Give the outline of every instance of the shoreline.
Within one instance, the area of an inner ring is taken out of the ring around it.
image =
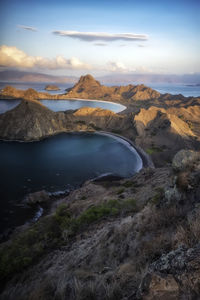
[[[130,140],[131,139],[125,137],[118,134],[113,133],[104,131],[100,131],[96,133],[103,134],[109,136],[118,138],[123,140],[129,143],[135,150],[138,153],[142,160],[143,165],[141,169],[146,167],[155,168],[154,164],[150,156],[140,147],[134,144],[134,142]]]

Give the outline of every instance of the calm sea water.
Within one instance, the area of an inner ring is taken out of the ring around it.
[[[45,90],[45,86],[49,84],[45,83],[41,83],[17,82],[0,82],[0,89],[1,89],[8,85],[15,87],[15,88],[25,90],[29,88],[32,88],[38,91],[39,92],[47,92],[51,94],[62,94],[66,92],[65,90],[68,88],[73,86],[73,84],[69,84],[65,83],[64,85],[63,83],[55,84],[61,89],[57,91],[47,91]]]
[[[73,110],[78,109],[81,107],[92,107],[96,108],[99,107],[101,108],[110,110],[116,113],[123,111],[126,107],[120,104],[109,102],[98,101],[92,100],[87,100],[89,101],[83,100],[41,100],[39,101],[50,109],[54,111],[58,111]],[[1,108],[0,110],[1,112]]]
[[[83,134],[62,134],[37,142],[24,143],[16,142],[0,142],[0,168],[1,172],[0,187],[0,231],[2,232],[7,228],[13,226],[20,225],[33,217],[36,211],[23,205],[23,200],[26,194],[44,189],[51,192],[65,190],[70,187],[76,187],[87,180],[98,176],[105,173],[112,173],[127,177],[132,175],[142,167],[142,160],[135,150],[125,141],[115,138],[98,134]]]
[[[169,93],[174,95],[179,94],[181,94],[186,97],[190,97],[191,96],[196,97],[200,97],[200,86],[193,86],[177,84],[162,83],[162,84],[157,83],[157,84],[150,83],[146,85],[150,87],[151,87],[161,93]]]
[[[181,94],[187,97],[192,96],[196,97],[200,96],[200,86],[188,86],[183,84],[163,83],[145,83],[145,85],[153,88],[161,93]],[[24,89],[24,90],[31,87],[38,91],[42,92],[46,91],[44,89],[47,84],[48,83],[29,83],[9,82],[0,82],[0,89],[6,86],[7,85],[11,85],[19,89]],[[49,93],[53,94],[64,93],[66,89],[74,85],[72,84],[56,84],[60,89],[60,91],[49,91]]]
[[[50,109],[56,112],[61,111],[78,109],[82,107],[99,107],[101,108],[110,110],[116,113],[123,111],[126,107],[120,104],[109,102],[90,100],[89,101],[83,100],[40,100],[40,102]],[[11,99],[7,100],[0,100],[0,114],[1,114],[16,107],[20,102],[20,100],[16,100]]]

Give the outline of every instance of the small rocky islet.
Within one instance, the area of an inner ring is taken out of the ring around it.
[[[58,91],[61,89],[56,85],[46,85],[45,88],[45,90],[50,91]]]
[[[2,286],[1,299],[140,299],[198,299],[200,292],[200,263],[199,259],[200,249],[200,196],[200,98],[179,95],[161,94],[143,85],[136,86],[110,87],[103,86],[90,75],[81,77],[78,83],[63,95],[50,95],[46,93],[39,93],[31,89],[22,91],[9,87],[3,89],[0,98],[21,98],[21,104],[0,116],[0,138],[6,140],[34,141],[60,132],[83,131],[104,131],[120,135],[131,140],[135,145],[143,149],[153,160],[155,167],[147,165],[138,173],[129,179],[106,179],[99,181],[89,181],[67,195],[62,195],[52,202],[48,215],[42,217],[34,224],[25,226],[15,230],[8,241],[1,244],[0,253],[0,275]],[[53,112],[41,104],[38,100],[46,98],[51,99],[68,99],[73,98],[110,100],[124,104],[128,108],[119,114],[98,108],[82,108],[75,111]]]

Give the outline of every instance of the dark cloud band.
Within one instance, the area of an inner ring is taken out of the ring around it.
[[[74,38],[89,42],[98,41],[102,41],[106,42],[119,40],[123,40],[131,42],[136,41],[144,41],[148,40],[148,36],[144,34],[123,33],[110,34],[110,33],[91,32],[87,32],[67,31],[53,31],[53,34],[61,36]]]

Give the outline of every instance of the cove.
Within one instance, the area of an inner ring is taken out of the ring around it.
[[[89,107],[106,109],[110,110],[116,113],[120,112],[126,109],[127,108],[123,105],[117,103],[105,101],[88,100],[80,99],[71,99],[69,100],[40,100],[41,103],[50,109],[54,111],[77,110],[76,109],[83,107]]]
[[[74,99],[72,100],[40,100],[41,103],[53,111],[57,112],[59,111],[74,110],[78,109],[82,107],[90,107],[106,109],[110,110],[116,113],[118,113],[126,109],[127,108],[123,105],[117,103],[105,101],[88,100],[78,99]],[[12,99],[8,100],[0,100],[0,114],[1,114],[16,107],[20,102],[20,100],[15,100]]]
[[[101,134],[91,133],[64,133],[46,139],[41,141],[25,143],[26,142],[10,142],[0,141],[0,168],[1,172],[0,203],[1,207],[0,214],[1,233],[10,227],[24,224],[27,221],[34,217],[35,212],[32,208],[24,206],[23,201],[26,194],[45,189],[50,192],[60,191],[80,186],[85,181],[99,176],[106,173],[113,173],[125,177],[131,176],[142,168],[142,160],[134,148],[127,142],[122,139]]]

